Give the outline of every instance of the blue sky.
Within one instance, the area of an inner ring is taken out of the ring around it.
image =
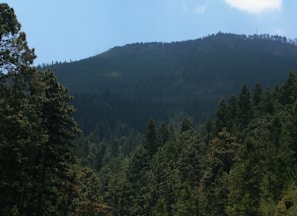
[[[48,63],[55,61],[73,61],[96,55],[113,47],[136,42],[169,42],[200,38],[220,31],[241,34],[277,34],[293,39],[297,38],[297,0],[291,0],[124,0],[56,0],[5,0],[9,5],[13,7],[24,32],[27,34],[27,39],[30,47],[35,49],[37,57],[35,64]]]

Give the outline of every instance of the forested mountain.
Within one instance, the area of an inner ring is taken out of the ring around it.
[[[180,122],[157,124],[154,119],[150,118],[140,139],[133,130],[127,130],[127,126],[123,124],[117,126],[115,131],[109,131],[104,138],[96,131],[80,140],[80,152],[85,164],[98,170],[97,191],[106,207],[106,215],[124,215],[203,216],[269,215],[295,215],[297,210],[297,164],[296,160],[297,150],[296,146],[297,136],[297,77],[291,72],[286,81],[279,87],[272,90],[262,88],[258,83],[251,90],[244,84],[239,94],[226,100],[221,100],[217,108],[213,119],[208,119],[199,129],[190,119],[186,118]]]
[[[248,37],[221,33],[195,41],[167,44],[136,44],[113,49],[96,57],[73,63],[53,65],[60,80],[70,87],[78,113],[77,117],[85,128],[90,129],[93,124],[97,126],[86,135],[81,134],[73,115],[75,111],[68,91],[57,79],[52,71],[40,71],[31,65],[35,57],[34,50],[30,49],[12,8],[3,3],[0,8],[0,216],[41,216],[46,215],[93,216],[108,215],[184,216],[297,215],[297,74],[288,70],[296,70],[296,46],[279,37],[258,36]],[[213,116],[199,124],[193,117],[203,116],[203,112],[211,113],[214,109]],[[137,125],[142,124],[146,117],[145,129],[141,131]],[[175,116],[167,122],[159,121],[171,115]],[[102,66],[92,67],[91,61]]]
[[[244,83],[251,87],[258,82],[265,88],[274,86],[282,83],[289,71],[297,71],[297,47],[290,41],[283,37],[264,35],[256,35],[250,36],[220,33],[203,38],[189,41],[168,43],[139,43],[113,48],[99,55],[76,62],[55,64],[49,66],[55,73],[61,83],[70,89],[71,94],[74,95],[74,104],[78,110],[76,117],[82,128],[87,133],[93,129],[98,122],[108,124],[113,127],[120,121],[128,123],[141,130],[150,116],[159,121],[167,121],[174,116],[189,115],[197,122],[203,122],[208,116],[213,114],[218,101],[223,97],[228,97],[233,94],[237,94]]]

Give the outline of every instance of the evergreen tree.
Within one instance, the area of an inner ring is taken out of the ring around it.
[[[252,107],[249,89],[248,88],[246,85],[244,85],[239,96],[237,106],[238,106],[237,119],[239,130],[241,130],[248,125],[249,122],[252,116]]]
[[[108,215],[109,211],[109,207],[103,203],[103,199],[100,193],[100,188],[98,175],[92,169],[85,167],[81,167],[80,165],[72,166],[72,168],[70,171],[75,177],[75,182],[71,181],[64,181],[63,184],[62,192],[69,192],[69,188],[75,191],[75,197],[69,197],[69,202],[64,202],[69,205],[70,205],[63,215],[68,215],[83,216],[88,215],[92,216],[103,215]]]
[[[38,153],[37,149],[39,145],[45,142],[47,138],[42,127],[40,127],[41,121],[40,116],[42,105],[44,101],[44,86],[40,81],[38,75],[34,69],[28,69],[26,70],[27,76],[26,83],[21,74],[16,74],[14,82],[10,84],[9,88],[5,87],[1,89],[1,99],[2,103],[0,104],[2,112],[0,117],[1,123],[1,132],[0,130],[1,142],[0,146],[1,164],[0,168],[2,174],[1,178],[2,186],[1,191],[7,191],[1,199],[6,209],[16,208],[19,213],[22,214],[24,210],[24,206],[29,206],[33,204],[32,202],[28,202],[36,186],[38,186],[37,182],[32,178],[37,168],[34,161],[35,157]],[[4,203],[8,203],[6,207]]]
[[[65,88],[58,83],[52,72],[38,72],[35,68],[30,66],[34,59],[34,50],[28,49],[25,34],[20,31],[20,27],[13,10],[6,4],[0,4],[0,46],[0,126],[0,166],[1,174],[0,186],[1,192],[0,199],[1,203],[0,210],[1,215],[47,215],[52,214],[61,215],[65,213],[63,203],[67,198],[60,191],[63,182],[72,178],[68,174],[70,164],[75,162],[72,152],[73,143],[79,131],[76,123],[72,117],[74,110],[69,104],[71,98]]]
[[[261,100],[262,90],[260,83],[257,83],[254,88],[253,91],[253,93],[252,102],[254,106],[257,106]]]
[[[159,141],[156,127],[155,122],[153,119],[154,118],[150,118],[147,124],[147,127],[145,131],[145,135],[144,146],[145,148],[148,152],[150,156],[152,156],[157,152],[159,145]]]
[[[256,107],[259,114],[270,114],[272,115],[275,111],[275,102],[273,101],[273,97],[269,89],[266,89],[263,93],[261,99],[261,100],[258,105],[258,107]]]
[[[234,168],[230,172],[230,180],[228,200],[228,204],[226,208],[226,213],[229,215],[260,215],[259,205],[260,207],[260,187],[261,177],[262,177],[260,168],[258,163],[260,158],[259,157],[259,153],[257,150],[256,144],[253,138],[248,137],[243,144],[239,150],[240,162],[234,165]]]
[[[41,126],[44,130],[48,138],[47,142],[40,146],[38,156],[35,161],[40,165],[39,175],[40,185],[37,202],[37,216],[47,211],[46,204],[51,203],[56,206],[57,194],[53,194],[53,190],[58,189],[60,183],[67,173],[70,164],[75,162],[72,152],[74,147],[74,140],[79,132],[78,126],[72,116],[74,109],[69,103],[71,99],[66,88],[65,88],[58,83],[52,71],[42,72],[42,80],[46,85],[45,96],[47,99],[42,108],[42,115],[39,117],[43,120]],[[52,208],[50,205],[48,208]]]
[[[231,96],[228,101],[228,108],[230,115],[231,119],[234,120],[236,116],[238,111],[237,102],[237,98],[235,96]]]
[[[0,48],[1,46],[0,53],[0,73],[1,79],[8,74],[20,72],[26,67],[32,64],[35,57],[34,53],[34,49],[29,49],[27,45],[25,33],[20,31],[21,30],[21,26],[17,19],[13,9],[9,7],[9,5],[5,3],[1,3],[0,6]]]
[[[1,203],[0,211],[2,215],[11,214],[26,214],[24,207],[32,205],[28,201],[32,194],[32,189],[37,185],[32,182],[32,174],[35,168],[32,157],[36,152],[36,145],[43,142],[46,138],[40,125],[40,109],[44,100],[44,86],[40,81],[35,69],[29,67],[35,57],[34,50],[30,50],[27,45],[25,33],[20,32],[21,26],[18,22],[13,9],[4,3],[0,5],[0,102],[0,124],[1,130],[0,135],[1,139],[0,144],[0,160],[1,180],[0,187],[1,193],[0,197]]]
[[[155,193],[155,198],[154,196],[155,201],[153,211],[153,215],[161,214],[166,215],[171,215],[171,206],[173,203],[172,198],[172,194],[168,184],[170,174],[173,167],[174,167],[173,164],[164,147],[161,147],[156,154],[155,154],[151,164],[151,168],[154,178],[154,186],[156,190]],[[169,142],[168,142],[164,145],[168,145]]]
[[[259,105],[262,100],[262,94],[263,96],[262,88],[260,84],[261,83],[257,83],[253,89],[252,96],[252,105],[254,110],[253,111],[256,117],[257,116],[258,116],[262,114],[261,111],[261,109],[259,109]]]
[[[181,134],[184,132],[189,131],[187,130],[191,130],[193,129],[193,125],[190,119],[186,118],[182,121],[182,123],[180,131],[180,135]]]
[[[145,150],[141,144],[137,148],[134,154],[130,160],[127,171],[127,184],[125,194],[124,207],[125,205],[124,215],[147,215],[151,214],[152,207],[151,204],[152,200],[151,199],[151,194],[150,190],[151,190],[150,184],[151,176],[149,170],[149,157],[148,153],[146,149]]]
[[[163,145],[169,140],[169,132],[167,127],[165,123],[163,122],[162,122],[160,127],[159,130],[159,134],[158,132],[159,136],[160,144]]]
[[[222,131],[218,133],[218,137],[212,140],[211,147],[210,152],[211,150],[211,155],[213,160],[218,160],[217,162],[220,167],[218,168],[223,168],[223,171],[227,172],[228,174],[231,169],[236,157],[238,149],[240,145],[236,142],[236,138],[231,136],[230,132],[228,132],[226,128],[222,128],[224,129]],[[213,170],[215,171],[217,168]]]
[[[280,91],[280,95],[279,100],[283,105],[290,104],[294,103],[297,97],[297,93],[296,95],[297,89],[297,84],[295,75],[291,72],[290,72],[288,76],[288,78],[284,84],[281,88]]]
[[[229,111],[225,103],[224,99],[222,99],[218,107],[217,106],[216,115],[216,120],[215,125],[217,133],[218,132],[222,130],[224,128],[229,128],[230,126],[228,122],[230,121],[230,118]]]
[[[285,125],[286,130],[286,134],[285,138],[290,147],[294,152],[297,157],[297,100],[293,105],[292,103],[292,108],[289,110],[288,115],[287,121]]]
[[[295,215],[297,210],[297,188],[295,183],[291,185],[290,186],[285,192],[282,198],[279,202],[276,207],[276,211],[275,215],[282,215],[280,216],[289,215]]]
[[[240,146],[236,141],[236,138],[231,136],[230,131],[229,133],[225,128],[220,132],[219,132],[217,137],[212,140],[207,156],[205,160],[205,167],[203,171],[203,175],[200,181],[199,189],[201,194],[198,196],[203,196],[203,199],[200,198],[200,209],[202,215],[225,215],[225,209],[227,205],[228,201],[228,191],[229,173],[233,166],[236,160],[238,150]]]

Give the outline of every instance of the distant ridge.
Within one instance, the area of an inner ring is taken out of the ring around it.
[[[244,83],[252,88],[258,81],[265,88],[273,88],[285,80],[289,71],[297,72],[297,47],[295,42],[279,36],[259,35],[250,36],[219,33],[199,39],[179,42],[165,43],[140,43],[130,44],[120,47],[115,47],[99,55],[71,63],[54,64],[48,67],[54,71],[60,82],[69,88],[74,97],[74,103],[79,111],[77,115],[78,120],[88,132],[100,121],[108,122],[112,125],[119,121],[129,122],[136,127],[143,126],[148,117],[152,116],[159,120],[168,120],[177,113],[183,113],[191,116],[197,121],[203,121],[207,116],[212,115],[217,104],[222,97],[229,98],[232,94],[237,94]],[[90,109],[86,108],[86,103]]]

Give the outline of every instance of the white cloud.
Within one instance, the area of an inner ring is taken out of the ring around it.
[[[195,9],[195,13],[201,14],[199,13],[204,13],[206,9],[206,5],[200,5],[202,6],[197,6]]]
[[[195,13],[200,14],[205,12],[208,6],[211,2],[211,0],[202,0],[197,2],[201,2],[196,6],[195,10]]]
[[[268,10],[280,10],[282,5],[282,0],[225,0],[226,3],[231,7],[237,8],[237,9],[249,12],[250,13],[257,13],[262,12]]]
[[[184,12],[189,12],[199,14],[201,14],[205,12],[211,0],[185,0],[183,3],[182,8]]]

